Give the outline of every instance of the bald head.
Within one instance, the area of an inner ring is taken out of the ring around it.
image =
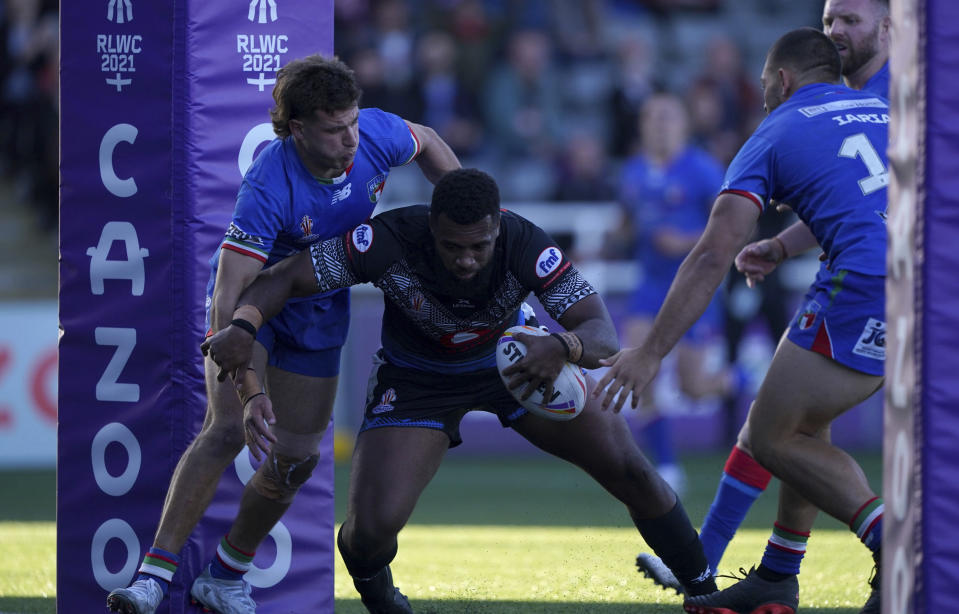
[[[841,61],[838,51],[832,41],[822,32],[813,28],[801,28],[786,33],[775,42],[767,54],[767,64],[777,68],[786,67],[792,70],[800,80],[808,82],[838,82],[841,75]]]

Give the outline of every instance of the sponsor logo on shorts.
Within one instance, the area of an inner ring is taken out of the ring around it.
[[[385,186],[386,176],[385,174],[378,174],[367,183],[368,196],[371,203],[377,203],[383,192]]]
[[[886,326],[885,322],[877,320],[873,318],[869,318],[853,350],[854,354],[878,360],[885,360],[885,332]]]
[[[801,330],[809,329],[814,323],[818,314],[821,309],[821,305],[815,301],[810,301],[804,308],[798,317],[797,322],[798,328]]]
[[[394,410],[395,408],[393,404],[397,397],[395,390],[392,388],[388,388],[381,397],[380,403],[370,411],[374,414],[382,414]]]
[[[367,224],[363,224],[354,229],[352,235],[353,244],[359,252],[366,252],[371,247],[373,238],[373,230],[371,226]]]
[[[549,247],[542,251],[537,260],[536,267],[536,275],[541,278],[546,277],[558,269],[563,259],[561,251],[556,247]]]

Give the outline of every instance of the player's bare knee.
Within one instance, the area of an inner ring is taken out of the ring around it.
[[[201,431],[198,437],[197,445],[201,446],[209,454],[218,458],[226,458],[233,459],[244,448],[245,440],[241,423],[227,425],[215,421]]]
[[[290,503],[301,486],[306,483],[318,463],[319,455],[313,454],[303,458],[292,457],[280,454],[272,449],[266,459],[254,475],[251,481],[253,487],[257,493],[266,498],[281,503]]]
[[[750,438],[750,431],[747,423],[745,423],[738,434],[736,445],[739,449],[753,457],[752,448]]]
[[[251,482],[254,488],[261,496],[282,503],[289,503],[303,484],[309,479],[319,460],[319,448],[324,432],[298,433],[278,427],[273,429],[276,440],[263,464],[254,475]]]

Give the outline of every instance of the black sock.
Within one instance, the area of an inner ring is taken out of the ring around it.
[[[353,555],[347,550],[343,541],[342,532],[342,524],[337,535],[337,545],[342,558],[347,569],[351,576],[356,579],[368,579],[374,577],[386,567],[395,557],[398,547],[398,543],[394,542],[392,549],[383,556],[373,560],[361,560]]]
[[[756,570],[756,573],[761,579],[772,582],[778,582],[788,578],[793,577],[793,574],[781,573],[773,570],[761,564]]]
[[[682,584],[689,595],[707,594],[717,590],[712,570],[710,570],[698,534],[690,522],[681,502],[677,499],[676,504],[669,512],[657,518],[649,519],[634,519],[635,524],[646,542],[671,570]]]

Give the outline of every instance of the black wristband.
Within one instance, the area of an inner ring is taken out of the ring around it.
[[[261,391],[261,392],[256,393],[246,398],[243,402],[243,407],[245,408],[246,406],[250,401],[258,396],[265,395],[266,393]]]
[[[239,318],[231,320],[230,324],[244,330],[250,334],[255,338],[257,334],[257,329],[252,323],[247,320]]]
[[[558,340],[562,345],[565,351],[567,359],[569,359],[570,353],[570,347],[560,333],[553,332],[549,334]]]

